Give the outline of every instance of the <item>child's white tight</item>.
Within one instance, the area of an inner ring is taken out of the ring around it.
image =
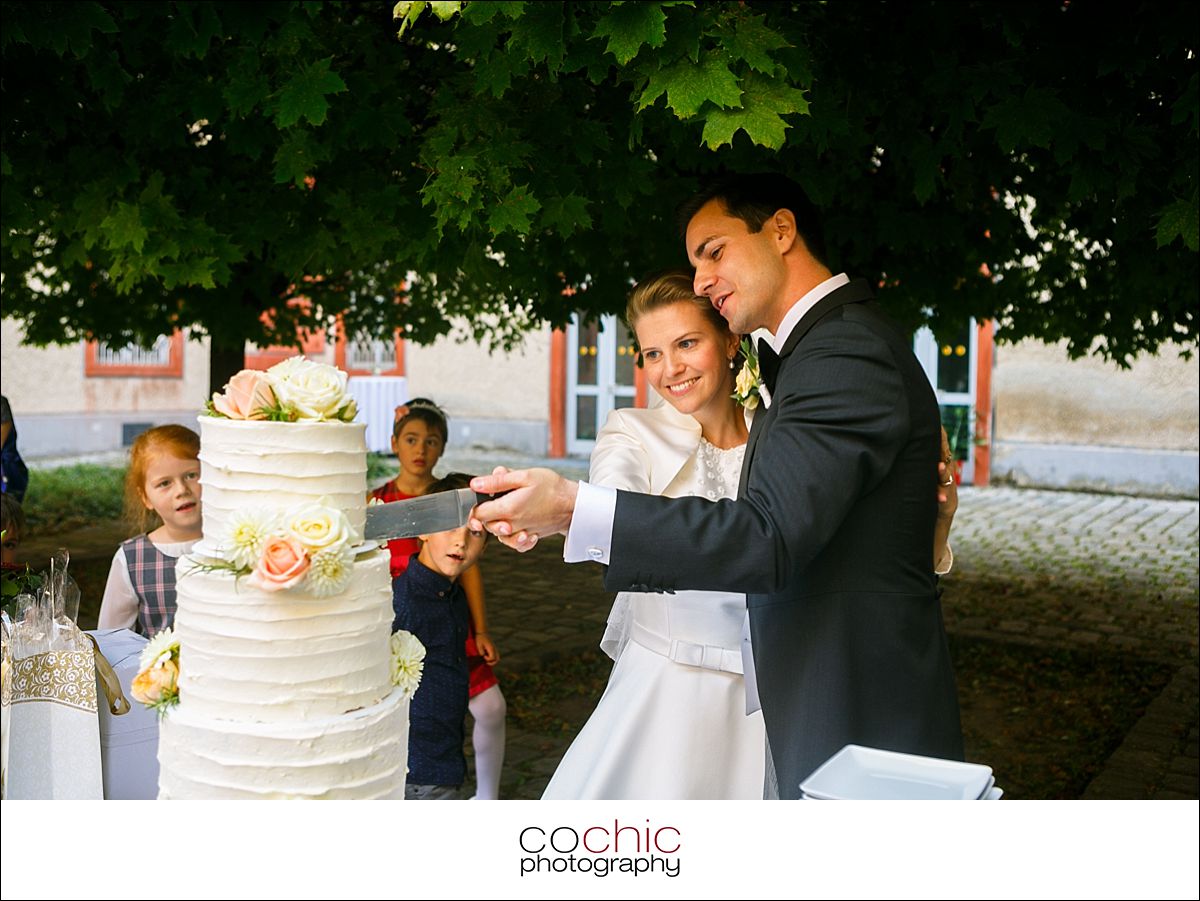
[[[497,800],[499,793],[500,775],[505,753],[505,733],[506,703],[498,685],[494,685],[469,700],[469,710],[475,722],[472,735],[477,783],[475,798],[479,800]]]

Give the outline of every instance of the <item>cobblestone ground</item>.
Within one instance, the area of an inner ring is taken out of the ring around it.
[[[1200,579],[1200,503],[1078,493],[994,488],[964,491],[954,529],[955,571],[947,581],[945,613],[949,631],[1059,646],[1105,649],[1171,665],[1176,673],[1086,791],[1084,798],[1200,798],[1200,753],[1198,749],[1198,583]],[[990,600],[986,591],[954,592],[955,582],[995,587]],[[964,595],[972,599],[968,604],[954,600]]]

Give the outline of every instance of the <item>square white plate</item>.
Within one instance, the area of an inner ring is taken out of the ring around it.
[[[977,800],[985,793],[992,774],[991,768],[987,766],[900,753],[848,744],[820,767],[801,784],[800,789],[809,797],[827,800]]]

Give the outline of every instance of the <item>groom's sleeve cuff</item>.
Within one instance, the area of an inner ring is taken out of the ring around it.
[[[617,491],[612,488],[597,486],[580,481],[573,515],[564,546],[563,560],[568,563],[592,561],[608,565],[611,546]]]

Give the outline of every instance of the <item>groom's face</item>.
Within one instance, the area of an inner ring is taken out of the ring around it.
[[[745,221],[729,214],[719,198],[705,204],[691,219],[686,230],[687,253],[695,269],[694,289],[698,295],[707,297],[726,320],[734,334],[746,334],[757,328],[766,328],[774,332],[779,323],[781,299],[786,300],[787,272],[779,240],[769,220],[759,232],[751,232]]]

